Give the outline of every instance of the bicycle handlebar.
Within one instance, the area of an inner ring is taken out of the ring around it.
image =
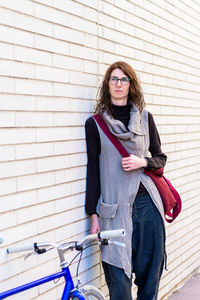
[[[125,235],[125,230],[123,229],[116,229],[118,230],[103,231],[98,234],[98,237],[101,239],[109,239],[115,237],[124,237]]]
[[[116,237],[124,237],[125,235],[125,230],[123,229],[119,229],[115,230],[103,231],[102,232],[95,234],[91,234],[86,236],[82,241],[77,243],[75,241],[74,243],[67,246],[67,248],[76,249],[74,248],[81,247],[86,243],[93,240],[99,239],[101,240],[108,239]],[[7,248],[7,253],[12,253],[26,251],[34,251],[38,253],[39,254],[46,252],[46,249],[40,249],[40,247],[50,247],[57,248],[62,247],[62,243],[61,245],[54,243],[47,242],[45,243],[33,243],[16,246],[11,247]]]
[[[36,251],[37,253],[36,249],[38,249],[40,247],[47,247],[52,246],[54,248],[58,248],[56,247],[60,246],[55,243],[29,243],[31,244],[27,244],[16,246],[11,247],[7,248],[7,253],[11,253],[27,251]]]

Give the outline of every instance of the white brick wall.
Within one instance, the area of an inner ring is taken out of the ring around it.
[[[183,211],[176,221],[167,227],[168,272],[164,272],[160,288],[159,299],[164,299],[192,273],[200,264],[199,217],[200,207],[199,203],[200,163],[199,155],[200,145],[200,97],[199,65],[200,45],[200,4],[194,0],[159,0],[132,1],[124,0],[55,0],[0,0],[0,188],[0,234],[5,240],[1,246],[0,257],[0,291],[24,283],[28,280],[57,270],[58,266],[55,253],[49,253],[41,257],[33,257],[24,263],[22,254],[5,255],[6,246],[25,241],[60,241],[81,238],[89,230],[89,221],[84,211],[86,163],[84,125],[85,120],[92,112],[98,86],[109,64],[117,60],[125,60],[133,66],[140,77],[148,109],[153,113],[160,133],[164,151],[168,156],[166,174],[180,192],[183,200]],[[90,282],[101,287],[107,295],[107,290],[99,261],[99,254],[95,248],[84,254],[81,269],[82,282]],[[60,282],[56,285],[49,284],[14,297],[14,299],[58,299],[64,283]],[[75,275],[75,263],[71,272]],[[66,258],[72,258],[71,252]],[[133,288],[134,296],[137,289]]]

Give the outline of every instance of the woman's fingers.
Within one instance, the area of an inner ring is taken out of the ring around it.
[[[122,167],[125,171],[129,171],[138,169],[142,167],[145,167],[147,165],[147,161],[143,158],[138,157],[134,155],[132,155],[129,157],[122,158]]]

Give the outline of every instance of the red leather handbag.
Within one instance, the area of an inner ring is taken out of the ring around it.
[[[149,176],[150,176],[153,181],[155,184],[160,194],[163,204],[165,215],[165,220],[169,223],[173,222],[180,212],[182,207],[181,199],[179,194],[166,177],[163,176],[163,168],[159,168],[161,169],[154,170],[150,170],[144,169],[144,173]],[[120,142],[110,131],[106,123],[101,117],[100,115],[94,115],[93,117],[96,121],[100,127],[116,148],[118,150],[122,157],[126,157],[130,156],[126,149],[124,147]]]

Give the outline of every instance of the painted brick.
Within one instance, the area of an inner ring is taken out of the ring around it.
[[[11,27],[1,26],[0,29],[1,41],[10,43],[15,44],[20,44],[26,46],[34,47],[34,35],[22,30],[13,28]]]
[[[38,173],[43,172],[51,171],[56,170],[69,168],[72,164],[69,156],[59,156],[57,157],[43,158],[37,159],[37,171]]]
[[[50,202],[42,204],[26,207],[28,208],[24,208],[18,211],[17,214],[16,219],[17,217],[17,223],[19,224],[32,221],[33,220],[44,218],[48,215],[50,215],[54,213],[55,211],[55,207],[54,203],[49,201]]]
[[[65,26],[68,26],[69,24],[69,14],[60,10],[55,9],[50,6],[53,4],[47,6],[45,5],[35,4],[34,9],[34,13],[37,18],[49,21],[49,24],[61,24]]]
[[[118,8],[115,6],[105,2],[103,2],[103,11],[106,15],[107,14],[111,16],[114,16],[115,18],[120,20],[124,20],[125,13],[119,8]]]
[[[14,16],[14,27],[26,30],[27,31],[28,31],[45,35],[50,36],[52,36],[52,24],[46,23],[48,22],[43,21],[31,16],[24,15],[20,13],[20,14],[15,13]]]
[[[199,3],[195,2],[165,0],[144,2],[121,0],[88,0],[67,1],[57,0],[21,0],[17,1],[4,0],[0,2],[1,23],[0,32],[1,37],[0,48],[0,162],[0,218],[4,221],[0,227],[0,235],[8,237],[1,249],[0,261],[1,271],[0,290],[22,283],[40,273],[45,275],[47,270],[57,268],[58,259],[53,251],[47,255],[29,260],[26,264],[22,263],[22,254],[17,254],[7,257],[4,251],[7,245],[36,239],[58,241],[83,238],[89,230],[90,223],[84,211],[86,166],[87,161],[84,125],[85,121],[92,113],[98,87],[101,83],[107,67],[116,60],[124,60],[132,65],[140,78],[148,110],[153,113],[161,138],[163,150],[169,158],[164,172],[181,193],[183,209],[181,214],[174,223],[167,225],[168,272],[164,272],[160,286],[159,299],[164,300],[171,291],[190,275],[199,264],[198,247],[199,242],[198,229],[199,201],[199,123],[199,42]],[[84,253],[81,269],[81,278],[83,283],[91,282],[98,286],[102,285],[104,292],[108,293],[99,263],[99,253],[95,250],[89,250]],[[48,284],[38,289],[25,293],[15,298],[40,299],[59,298],[63,284],[56,286]],[[74,253],[67,253],[66,258],[71,260]],[[72,266],[72,274],[75,275],[76,261]],[[133,288],[133,297],[136,297],[136,288]]]
[[[74,180],[79,180],[84,178],[85,174],[85,168],[81,167],[75,167],[77,168],[65,169],[67,170],[57,171],[55,174],[55,183],[58,184],[66,182],[70,182],[72,177],[74,182]]]
[[[41,4],[48,4],[46,5],[52,6],[53,4],[53,0],[35,0],[33,1]]]
[[[48,156],[52,156],[53,154],[53,144],[51,143],[41,143],[35,144],[31,143],[33,144],[21,145],[17,145],[16,148],[16,159],[21,159],[34,158]]]
[[[36,77],[35,76],[35,71],[33,66],[22,63],[16,62],[9,60],[2,60],[4,61],[0,61],[0,69],[1,75],[17,77],[32,78]]]
[[[113,53],[115,49],[115,47],[114,43],[104,39],[99,39],[99,49],[103,50],[104,51],[108,51]]]
[[[28,111],[29,110],[34,110],[35,106],[35,101],[33,96],[15,95],[6,94],[2,94],[0,100],[0,108],[3,112],[3,110],[11,111],[24,110]]]
[[[63,54],[65,55],[69,53],[69,47],[68,43],[65,42],[67,41],[62,41],[58,39],[48,37],[40,35],[35,35],[35,48],[37,49],[46,51],[54,53]]]
[[[17,178],[17,191],[24,191],[38,188],[52,185],[54,182],[54,178],[53,174],[49,173],[45,174],[40,174],[25,176]]]
[[[71,167],[75,167],[79,166],[86,165],[87,161],[86,162],[86,157],[85,153],[83,154],[77,153],[79,154],[74,154],[70,155],[70,157]]]
[[[74,209],[79,206],[81,205],[84,206],[84,194],[77,194],[79,195],[74,195],[66,198],[60,199],[57,200],[55,204],[56,206],[56,212],[63,212],[70,209]]]
[[[36,78],[38,79],[57,82],[67,82],[68,80],[68,73],[66,70],[59,68],[54,68],[43,66],[38,66],[35,68]]]
[[[70,15],[69,20],[69,26],[72,28],[79,30],[81,28],[82,31],[87,33],[96,35],[97,33],[97,28],[96,23],[91,22],[85,19],[80,18],[72,15]]]
[[[78,137],[81,138],[85,138],[85,131],[83,127],[71,127],[70,130],[70,139],[74,140],[78,138]]]
[[[97,10],[92,8],[86,7],[84,7],[83,15],[85,19],[95,22],[96,22],[96,21],[98,17]],[[80,11],[79,14],[76,14],[79,16],[83,14],[80,14]]]
[[[136,55],[133,53],[136,52],[132,50],[134,49],[130,47],[128,47],[124,45],[117,44],[115,47],[115,53],[122,56],[122,58],[123,56],[125,61],[125,57],[128,57],[132,55],[132,56]]]
[[[92,86],[96,87],[96,75],[88,74],[84,73],[80,74],[79,72],[75,72],[71,71],[69,75],[69,82],[73,84],[78,84],[86,86]]]
[[[88,73],[96,74],[97,72],[97,62],[86,61],[82,62],[84,63],[84,71]]]
[[[0,146],[0,161],[11,161],[15,159],[15,148],[11,146]]]
[[[126,12],[125,15],[125,20],[127,23],[132,25],[138,28],[144,28],[144,23],[146,21],[141,18],[136,15],[138,14]],[[146,38],[145,39],[146,41]]]
[[[34,222],[30,222],[30,223],[25,224],[13,227],[13,228],[6,229],[4,232],[4,236],[6,236],[6,238],[4,241],[4,246],[7,246],[14,243],[22,241],[20,242],[22,242],[27,238],[31,236],[36,235],[37,231],[37,228],[35,223]]]
[[[47,65],[51,66],[52,64],[52,54],[47,52],[46,50],[46,52],[31,48],[23,48],[25,47],[15,45],[14,48],[14,59],[18,61],[28,62],[36,64],[41,64],[41,61],[43,65]]]
[[[97,36],[95,36],[91,34],[84,33],[84,45],[87,47],[95,48],[95,50],[98,46],[98,40]]]
[[[58,67],[65,68],[69,70],[78,71],[83,71],[83,64],[84,62],[79,58],[68,57],[63,55],[55,54],[53,54],[53,65]]]
[[[14,50],[13,52],[14,47],[12,45],[1,43],[0,46],[0,58],[11,59],[13,58],[13,54]]]
[[[72,236],[72,237],[76,235],[78,231],[79,233],[84,232],[85,232],[89,230],[89,222],[88,222],[85,220],[79,220],[79,222],[73,222],[75,223],[70,222],[70,223],[62,227],[57,228],[56,233],[56,240],[59,241],[65,239],[66,239]]]
[[[0,112],[0,127],[14,127],[15,125],[15,114],[12,112]]]
[[[6,228],[13,227],[17,225],[16,212],[12,211],[10,212],[6,212],[6,213],[4,212],[1,216],[1,230],[5,230]]]
[[[95,49],[90,49],[88,46],[88,48],[78,45],[70,44],[70,55],[76,57],[82,58],[83,59],[87,59],[89,56],[90,60],[95,61],[97,60],[97,53],[96,49],[94,50]]]
[[[104,27],[106,28],[103,28],[103,37],[110,40],[120,43],[122,43],[123,44],[125,40],[125,34],[122,34],[124,33],[117,31],[119,30],[115,30],[108,28]]]
[[[1,6],[8,8],[12,10],[18,11],[27,14],[33,14],[33,9],[34,4],[30,1],[22,0],[20,0],[17,2],[10,0],[1,0]]]
[[[28,192],[18,193],[5,196],[4,194],[4,196],[0,198],[0,212],[5,212],[7,211],[19,209],[27,206],[34,205],[36,202],[36,191],[30,191]],[[5,187],[8,188],[8,187],[9,186]],[[11,191],[12,193],[12,190]]]
[[[18,176],[35,173],[36,169],[36,164],[34,160],[25,160],[27,161],[22,161],[8,162],[0,163],[0,178],[6,178]]]
[[[2,24],[10,26],[14,26],[13,25],[14,14],[13,11],[6,9],[2,7],[0,7],[1,25]]]
[[[57,155],[72,153],[81,152],[85,152],[85,146],[86,148],[85,141],[78,141],[74,140],[76,141],[59,142],[54,143],[54,154]]]
[[[57,96],[62,96],[68,95],[68,97],[74,98],[93,99],[95,96],[95,88],[93,88],[85,86],[76,85],[68,84],[54,83],[53,86],[54,95]]]
[[[39,203],[57,199],[69,196],[71,195],[71,184],[69,183],[62,183],[64,184],[55,185],[48,187],[41,188],[37,190],[37,200]]]
[[[135,27],[132,25],[128,24],[125,22],[119,21],[121,20],[116,20],[115,23],[115,29],[120,32],[122,32],[126,35],[135,36]]]
[[[74,14],[79,16],[83,16],[85,6],[78,3],[78,1],[76,2],[70,0],[66,2],[62,1],[63,0],[55,1],[53,0],[52,3],[53,1],[52,5],[60,10],[65,12],[69,12],[69,13],[74,15]],[[93,1],[94,3],[96,2],[94,1]],[[89,0],[88,3],[89,5]]]
[[[15,88],[14,86],[14,82],[13,78],[5,77],[0,76],[1,82],[0,88],[0,92],[4,93],[4,92],[8,91],[8,88],[10,92],[14,92]]]
[[[36,99],[36,110],[39,111],[44,111],[48,112],[53,111],[51,112],[61,111],[59,112],[68,111],[71,109],[71,100],[64,98],[58,98],[60,99],[49,97],[41,97],[39,95]]]
[[[64,140],[68,140],[69,138],[70,132],[70,128],[52,127],[53,128],[38,128],[36,131],[36,141],[39,142],[57,141]]]
[[[77,2],[84,4],[86,6],[93,7],[91,8],[97,9],[98,5],[98,0],[78,0]]]
[[[31,129],[22,129],[24,130],[18,129],[1,129],[0,132],[0,136],[1,144],[3,145],[10,144],[21,143],[34,142],[35,140],[35,130]]]
[[[48,216],[45,218],[41,218],[43,219],[38,220],[37,225],[38,229],[38,233],[41,233],[47,231],[51,229],[54,229],[69,223],[71,222],[71,211],[67,211],[69,212],[59,213],[61,214],[56,214],[52,216]]]
[[[85,192],[86,188],[85,183],[85,179],[83,180],[75,181],[71,184],[72,194],[81,193]],[[86,168],[85,168],[83,173],[86,174]]]
[[[38,112],[36,113],[32,112],[26,113],[28,112],[17,112],[16,115],[16,126],[19,127],[33,127],[48,126],[52,126],[53,124],[53,114],[51,113],[42,113]]]
[[[114,29],[115,27],[115,19],[111,16],[106,15],[103,13],[99,12],[99,23],[105,27],[104,29],[109,28],[110,28]]]
[[[134,4],[129,2],[130,1],[123,1],[123,2],[119,0],[115,0],[114,2],[116,6],[123,10],[130,12],[133,14],[135,13],[135,6]]]
[[[81,32],[77,30],[74,30],[68,27],[58,26],[59,25],[54,25],[53,28],[53,36],[54,38],[69,42],[77,43],[78,40],[78,44],[84,44],[84,34]]]

